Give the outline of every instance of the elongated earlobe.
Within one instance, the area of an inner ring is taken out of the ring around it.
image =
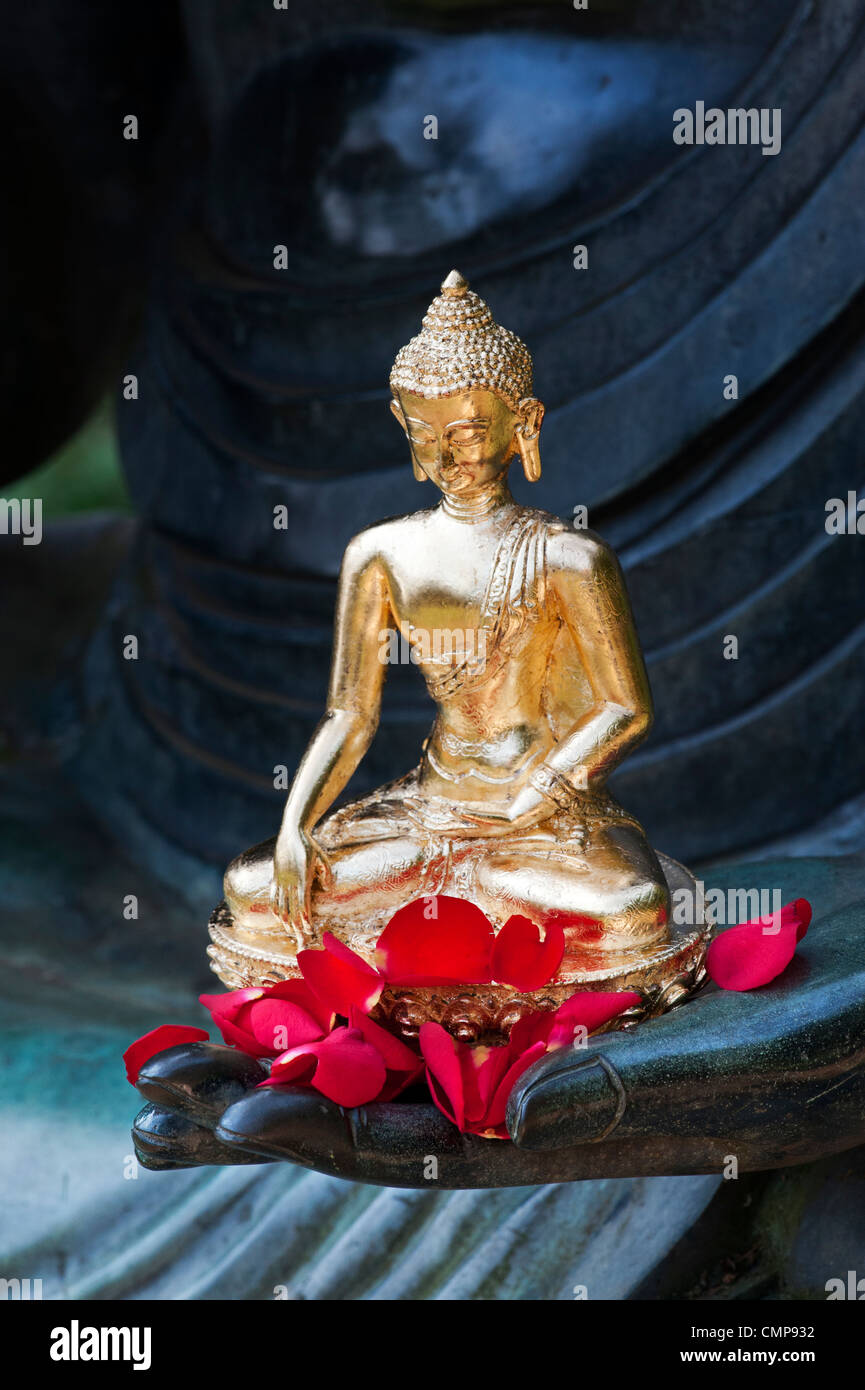
[[[537,482],[541,476],[541,464],[537,434],[531,439],[526,439],[522,436],[518,436],[518,447],[525,477],[530,482]]]
[[[515,437],[525,477],[530,482],[537,482],[541,476],[541,463],[539,447],[539,436],[544,414],[544,405],[533,398],[525,398],[519,402],[519,410],[524,419],[516,426]]]
[[[415,459],[403,411],[398,400],[392,399],[389,404],[391,412],[401,426],[407,438],[412,456],[412,470],[415,481],[424,482],[428,480],[428,476],[419,465]]]

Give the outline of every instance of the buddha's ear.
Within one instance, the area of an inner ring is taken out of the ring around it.
[[[518,432],[527,440],[535,439],[540,432],[545,412],[545,407],[541,401],[533,397],[528,397],[520,400],[517,409],[519,420]]]
[[[407,435],[408,433],[406,420],[400,404],[395,398],[391,398],[389,404],[390,410],[401,426]]]
[[[528,481],[533,482],[538,481],[541,475],[541,464],[538,439],[544,416],[545,410],[543,403],[534,397],[521,399],[517,409],[519,420],[514,433],[524,472]]]
[[[400,424],[409,440],[409,445],[412,452],[412,469],[414,478],[419,482],[423,482],[427,480],[427,475],[420,467],[415,458],[405,416],[400,403],[393,397],[390,402],[390,408],[391,412]]]

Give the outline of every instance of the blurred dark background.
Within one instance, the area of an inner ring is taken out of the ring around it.
[[[405,4],[236,5],[228,2],[70,8],[40,0],[8,17],[0,79],[7,163],[2,229],[4,484],[27,496],[28,472],[65,450],[41,478],[50,510],[87,505],[132,506],[138,527],[109,530],[98,549],[124,562],[80,692],[83,740],[63,748],[85,793],[150,860],[175,851],[218,868],[243,844],[271,834],[280,811],[272,768],[295,765],[321,709],[327,674],[334,579],[346,540],[363,525],[422,502],[385,403],[388,368],[447,270],[456,264],[535,353],[537,389],[547,403],[542,480],[531,500],[567,517],[579,503],[624,559],[659,714],[651,741],[619,776],[618,789],[664,848],[683,857],[713,857],[856,816],[863,780],[860,708],[863,545],[825,534],[825,500],[858,487],[862,401],[862,4],[767,3],[478,6]],[[696,103],[782,108],[782,150],[674,145],[672,111]],[[352,792],[412,765],[430,712],[410,674],[394,673],[381,733]],[[107,397],[114,399],[125,488],[115,473],[103,410],[83,442],[68,443]],[[121,661],[124,634],[139,636],[139,661]],[[288,531],[273,529],[273,506],[289,506]],[[589,269],[574,269],[574,246],[586,245]],[[723,657],[726,635],[738,637],[738,660]],[[724,399],[726,375],[738,377],[738,400]],[[137,376],[137,400],[121,393],[126,374]],[[138,118],[137,140],[123,138],[126,116]],[[438,118],[438,139],[423,138],[428,114]]]
[[[148,948],[166,980],[203,971],[204,915],[230,857],[276,830],[283,798],[273,768],[294,767],[324,706],[336,572],[345,543],[362,525],[427,503],[386,406],[388,369],[448,270],[456,265],[534,354],[537,392],[547,404],[541,483],[517,496],[568,518],[580,504],[624,562],[658,710],[653,736],[620,773],[615,790],[662,849],[699,867],[731,856],[834,855],[860,847],[864,820],[865,537],[826,534],[826,501],[861,487],[864,399],[865,9],[862,0],[592,1],[585,12],[566,0],[520,5],[406,2],[154,0],[149,5],[33,0],[3,7],[0,102],[4,158],[0,267],[3,496],[42,497],[50,524],[39,547],[0,537],[2,810],[9,957],[36,978],[47,962],[104,1000],[141,979],[140,944],[116,933],[117,901],[131,882],[151,910]],[[380,732],[349,792],[371,787],[412,766],[432,715],[412,671],[393,670]],[[781,109],[782,150],[766,157],[758,146],[676,146],[672,111],[696,104]],[[273,529],[276,505],[288,506],[288,530]],[[138,637],[138,660],[123,659],[126,636]],[[574,247],[587,247],[588,269],[574,269]]]

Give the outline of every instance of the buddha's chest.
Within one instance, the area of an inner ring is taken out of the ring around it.
[[[407,549],[392,588],[392,607],[397,626],[412,646],[427,651],[445,652],[450,649],[452,633],[462,635],[462,646],[477,647],[480,636],[488,652],[495,651],[499,656],[546,641],[548,629],[556,625],[553,607],[548,603],[546,564],[546,525],[539,515],[524,510],[483,526],[432,525],[419,531],[415,544]],[[446,656],[437,659],[447,664]]]
[[[459,584],[438,575],[402,594],[395,613],[398,628],[411,653],[411,659],[422,667],[426,677],[434,683],[439,676],[454,669],[480,671],[500,679],[510,668],[512,675],[528,661],[543,666],[561,625],[555,609],[535,587],[491,593],[486,576],[477,575],[471,583],[464,575]]]
[[[404,555],[400,573],[392,587],[392,603],[400,625],[430,626],[456,621],[464,625],[480,626],[496,551],[495,544],[464,546],[458,547],[452,543],[444,547],[420,547],[413,553]]]

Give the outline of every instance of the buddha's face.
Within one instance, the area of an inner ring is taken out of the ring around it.
[[[519,446],[519,431],[521,427],[532,433],[539,429],[544,408],[536,400],[521,402],[520,411],[513,411],[497,394],[485,389],[470,389],[461,395],[431,399],[404,392],[391,402],[391,410],[406,432],[415,465],[445,493],[468,496],[496,481],[507,469]]]

